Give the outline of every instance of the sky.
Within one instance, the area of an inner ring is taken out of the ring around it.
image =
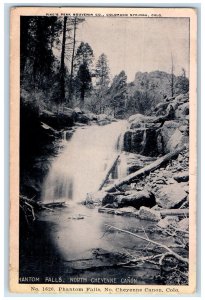
[[[122,69],[126,72],[129,82],[134,80],[135,75],[137,71],[148,72],[158,70],[165,71],[171,73],[171,54],[173,57],[175,75],[180,75],[183,67],[186,71],[186,75],[189,76],[189,18],[129,18],[107,17],[86,17],[86,22],[80,23],[77,35],[77,40],[80,41],[88,42],[92,48],[96,59],[104,52],[107,56],[112,77],[113,75],[119,74]]]

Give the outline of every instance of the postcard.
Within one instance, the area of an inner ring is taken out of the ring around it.
[[[133,295],[169,295],[192,294],[196,292],[196,218],[197,196],[196,192],[197,148],[197,92],[197,9],[191,8],[67,7],[37,7],[12,7],[10,17],[10,213],[10,291],[15,293],[48,294],[110,294]]]

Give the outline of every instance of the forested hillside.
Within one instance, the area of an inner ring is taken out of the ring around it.
[[[160,71],[155,71],[148,73],[142,73],[137,70],[134,81],[129,83],[127,81],[127,75],[123,70],[118,74],[110,74],[109,61],[107,56],[104,52],[97,58],[91,46],[85,41],[78,40],[78,30],[81,23],[86,22],[84,18],[74,17],[23,17],[21,20],[21,93],[22,103],[27,102],[41,111],[45,109],[54,112],[64,111],[65,108],[73,108],[77,107],[98,114],[105,113],[108,115],[119,118],[124,118],[136,112],[149,114],[151,109],[164,98],[188,92],[189,86],[189,81],[183,68],[180,76],[174,76],[174,64],[171,69],[171,74]]]

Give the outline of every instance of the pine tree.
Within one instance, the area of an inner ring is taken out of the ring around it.
[[[124,71],[121,71],[119,74],[114,77],[113,82],[111,86],[109,91],[110,97],[110,105],[112,108],[114,117],[123,117],[125,113],[126,106],[127,92],[127,77]]]
[[[99,107],[99,111],[100,113],[104,113],[105,108],[107,104],[106,102],[107,98],[106,96],[108,91],[110,81],[109,76],[109,69],[107,57],[104,53],[102,54],[101,54],[96,64],[95,72],[96,82],[96,92],[98,99]]]
[[[80,95],[81,105],[82,109],[84,105],[85,92],[89,90],[91,87],[91,75],[87,65],[86,62],[82,64],[81,64],[78,71],[77,76],[77,83],[79,87]]]
[[[81,42],[81,43],[77,50],[75,58],[75,62],[74,67],[77,72],[75,79],[76,84],[76,88],[80,93],[81,107],[85,106],[84,105],[84,100],[86,91],[90,90],[92,85],[92,67],[93,57],[94,59],[93,51],[91,47],[88,43]]]

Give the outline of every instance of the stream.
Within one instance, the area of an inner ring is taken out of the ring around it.
[[[69,141],[63,140],[64,145],[63,149],[51,164],[50,170],[43,186],[42,201],[46,202],[65,201],[66,206],[56,208],[52,210],[44,210],[39,213],[34,232],[26,244],[24,252],[21,256],[22,266],[20,270],[20,277],[30,276],[37,277],[37,283],[96,283],[101,284],[105,283],[118,284],[156,284],[156,278],[159,274],[159,268],[150,264],[145,267],[125,268],[118,263],[126,263],[131,256],[140,255],[141,250],[147,247],[147,243],[122,232],[113,231],[106,232],[106,224],[133,231],[140,228],[147,230],[153,226],[152,222],[144,221],[134,218],[108,214],[98,213],[98,207],[90,209],[80,203],[84,200],[89,193],[97,191],[113,159],[122,149],[122,135],[127,125],[126,121],[118,121],[104,126],[93,125],[78,128]],[[115,171],[111,176],[111,180],[126,176],[126,162],[122,153]]]

